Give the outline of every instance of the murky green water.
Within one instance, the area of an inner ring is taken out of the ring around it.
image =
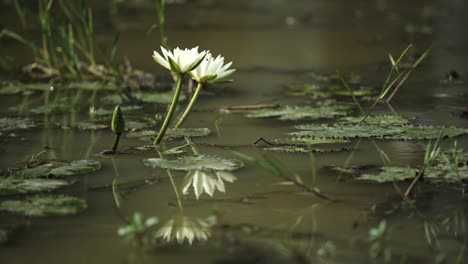
[[[464,263],[468,257],[467,245],[467,199],[456,184],[419,184],[415,208],[390,212],[393,204],[404,204],[392,184],[371,184],[354,181],[330,171],[327,166],[345,164],[353,154],[350,165],[384,165],[376,145],[387,154],[393,166],[422,166],[425,141],[362,140],[355,152],[314,153],[318,177],[314,183],[310,154],[272,153],[308,184],[312,184],[337,201],[326,201],[304,192],[296,186],[281,184],[283,180],[268,174],[249,164],[244,168],[233,173],[238,179],[232,183],[225,183],[226,193],[215,191],[213,199],[204,193],[197,201],[192,193],[182,199],[184,215],[192,219],[209,217],[214,207],[220,211],[225,228],[213,229],[209,241],[195,241],[192,245],[171,243],[145,251],[125,243],[117,234],[117,229],[124,224],[123,219],[137,211],[146,216],[157,216],[162,223],[178,214],[177,198],[166,171],[145,166],[142,159],[158,157],[156,153],[123,154],[108,158],[95,155],[110,146],[113,138],[110,130],[86,130],[57,128],[49,124],[56,123],[69,126],[78,121],[89,121],[89,105],[99,106],[100,93],[92,100],[92,92],[81,92],[79,111],[58,115],[34,115],[27,110],[46,103],[44,95],[18,96],[1,96],[0,115],[27,117],[50,126],[14,132],[18,137],[2,139],[0,167],[4,170],[40,151],[45,144],[51,148],[42,158],[63,160],[96,159],[102,163],[102,169],[95,173],[78,177],[74,185],[58,192],[85,198],[89,208],[78,216],[42,218],[28,218],[1,213],[0,224],[29,222],[30,226],[15,236],[13,242],[0,248],[0,263],[309,263],[283,254],[280,248],[292,245],[314,262],[335,263],[370,263],[368,231],[385,218],[390,229],[386,246],[392,249],[394,263],[434,263],[443,256],[447,263]],[[191,47],[195,45],[224,55],[237,69],[234,83],[223,86],[222,93],[203,93],[185,127],[206,127],[212,130],[211,136],[192,139],[200,153],[234,157],[236,151],[255,156],[260,149],[251,146],[260,137],[272,140],[293,131],[292,126],[308,121],[279,121],[275,119],[248,119],[237,113],[217,113],[220,108],[234,105],[269,104],[294,105],[314,102],[309,98],[287,96],[284,89],[287,84],[296,83],[309,72],[334,73],[335,69],[360,74],[362,80],[378,87],[388,70],[387,53],[397,54],[411,42],[420,53],[432,44],[433,50],[429,58],[397,95],[392,104],[398,114],[417,117],[417,123],[468,127],[467,120],[450,114],[466,107],[466,85],[463,81],[468,72],[467,38],[465,32],[467,6],[461,1],[284,1],[208,1],[169,5],[167,33],[172,46]],[[131,4],[118,15],[120,38],[118,57],[127,56],[135,67],[151,72],[168,75],[151,57],[152,52],[159,46],[158,34],[145,35],[147,30],[156,20],[151,4]],[[98,38],[109,43],[113,38],[106,12],[107,5],[96,5]],[[32,62],[30,54],[14,42],[4,42],[1,47],[15,58],[17,66]],[[123,194],[120,207],[116,206],[112,183],[143,180],[150,179],[147,183],[119,189]],[[76,92],[64,91],[56,84],[56,90],[48,95],[48,101],[77,98]],[[327,241],[332,241],[337,250],[329,257],[318,257],[316,251]],[[446,84],[440,82],[451,69],[460,73],[462,82]],[[15,13],[2,5],[0,24],[11,25]],[[430,26],[431,33],[409,33],[405,31],[409,24]],[[165,112],[165,107],[146,105],[142,114],[148,116]],[[120,146],[139,146],[145,142],[124,137]],[[185,172],[174,172],[175,183],[182,184]],[[457,138],[460,147],[467,149],[467,137]],[[458,95],[449,99],[443,99],[433,96],[442,93]],[[384,105],[377,107],[376,113],[391,113]],[[215,120],[220,117],[219,136],[215,131]],[[183,144],[183,141],[172,141],[171,145]],[[408,183],[399,183],[400,188],[405,189]],[[25,108],[11,110],[20,104]],[[5,80],[10,79],[9,74],[3,74]],[[348,145],[356,147],[356,140]],[[380,257],[375,263],[384,263]]]

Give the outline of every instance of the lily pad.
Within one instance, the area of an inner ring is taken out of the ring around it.
[[[279,152],[294,153],[311,153],[309,152],[318,153],[324,153],[337,152],[350,150],[347,148],[331,148],[327,149],[323,148],[310,148],[302,146],[296,145],[297,146],[291,145],[282,145],[284,146],[279,146],[267,147],[263,149],[266,150]]]
[[[32,128],[36,126],[32,120],[28,118],[10,118],[6,117],[4,118],[0,118],[0,131],[3,132],[26,129]]]
[[[84,122],[80,122],[76,125],[79,129],[84,130],[96,130],[105,129],[109,128],[109,125],[99,124]]]
[[[373,116],[368,116],[365,121],[364,124],[373,125],[397,125],[408,124],[413,120],[416,118],[412,117],[408,118],[404,117],[395,115],[371,115]],[[338,120],[339,123],[348,124],[358,124],[362,119],[362,117],[344,117],[339,119]]]
[[[41,114],[63,113],[71,112],[74,109],[72,105],[68,104],[56,103],[51,103],[44,105],[31,110],[30,110],[32,113]]]
[[[453,127],[433,126],[414,126],[410,125],[402,126],[398,126],[394,125],[390,126],[366,125],[354,125],[338,124],[330,126],[324,124],[320,125],[314,125],[302,125],[295,127],[302,130],[302,131],[290,133],[290,135],[301,137],[324,138],[342,138],[346,139],[351,138],[373,138],[388,139],[411,140],[436,139],[439,135],[442,128],[443,130],[442,137],[453,137],[468,133],[467,129]]]
[[[50,191],[67,186],[74,182],[54,179],[25,179],[18,177],[9,177],[0,179],[0,196],[8,195],[12,195],[41,192]]]
[[[40,178],[55,177],[59,178],[62,177],[78,175],[83,174],[90,173],[100,169],[101,165],[99,161],[91,160],[77,160],[69,163],[63,162],[57,162],[53,161],[45,163],[33,168],[22,168],[12,169],[12,175],[19,176],[26,178]]]
[[[138,99],[142,100],[144,102],[148,103],[169,104],[172,102],[173,97],[174,93],[172,91],[168,92],[161,93],[147,92],[138,92],[133,95]],[[182,94],[179,97],[179,102],[186,100],[186,96]]]
[[[322,106],[286,106],[278,108],[272,109],[264,109],[250,112],[245,116],[251,118],[271,118],[275,117],[281,120],[300,120],[304,119],[311,120],[315,120],[327,118],[334,118],[347,115],[353,111],[353,107],[346,105],[324,105]]]
[[[171,160],[158,158],[154,158],[146,159],[143,161],[145,165],[155,168],[159,168],[168,169],[189,171],[190,170],[214,170],[231,171],[239,169],[243,167],[244,163],[236,159],[230,159],[214,155],[200,155],[196,156],[181,157],[177,159]]]
[[[166,132],[165,136],[163,137],[168,138],[177,139],[187,137],[201,137],[208,136],[211,132],[211,130],[207,128],[169,128]],[[128,134],[127,137],[130,138],[135,138],[146,141],[149,141],[155,137],[157,133],[153,130],[141,130],[143,131],[133,132]]]
[[[387,182],[402,181],[412,179],[415,177],[416,173],[417,172],[413,169],[404,167],[382,167],[379,174],[371,174],[365,173],[355,179],[382,183]]]
[[[89,111],[90,115],[97,116],[109,116],[109,118],[111,118],[114,110],[113,109],[109,109],[99,108],[97,109],[93,109]],[[132,112],[137,111],[142,109],[144,107],[137,105],[129,105],[127,106],[121,106],[121,111],[124,113]]]
[[[11,83],[3,83],[0,89],[0,95],[6,95],[27,94],[31,94],[35,92],[38,92],[50,90],[51,85],[48,83],[33,83],[27,84],[11,82]]]
[[[35,196],[29,197],[24,200],[9,200],[0,202],[0,211],[3,211],[26,216],[44,217],[45,216],[58,216],[73,215],[84,211],[87,207],[86,202],[82,199],[74,197],[60,195],[56,196],[42,196],[39,195]]]
[[[89,82],[83,81],[85,82],[72,82],[68,84],[66,88],[90,91],[94,91],[107,90],[113,91],[117,90],[118,86],[113,83],[93,82]]]

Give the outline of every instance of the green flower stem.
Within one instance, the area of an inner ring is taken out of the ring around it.
[[[175,126],[177,128],[178,128],[183,125],[183,124],[191,111],[198,97],[200,92],[202,89],[203,85],[202,83],[198,83],[196,90],[190,102],[185,111]]]
[[[177,104],[178,102],[181,90],[184,74],[178,74],[177,85],[175,93],[170,107],[163,124],[153,144],[158,145],[161,141],[164,136],[167,129],[171,120]]]
[[[176,195],[177,200],[180,212],[184,211],[183,210],[183,206],[180,192],[178,187],[174,180],[174,177],[172,173],[172,170],[167,169],[166,171],[169,178],[173,187],[174,191]],[[164,158],[161,152],[159,151],[157,151],[159,155],[159,156],[162,160]]]
[[[121,133],[116,133],[114,139],[113,143],[112,150],[113,151],[115,152],[117,149],[120,139]]]

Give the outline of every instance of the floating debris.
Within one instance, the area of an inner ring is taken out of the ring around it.
[[[145,165],[155,168],[171,169],[176,170],[183,170],[187,171],[192,170],[208,170],[229,171],[233,171],[244,167],[244,163],[236,159],[230,159],[219,156],[213,155],[200,155],[194,156],[182,157],[177,159],[171,160],[158,158],[154,158],[146,159],[143,161]]]
[[[28,197],[23,200],[9,200],[0,202],[0,211],[3,211],[16,214],[27,216],[43,217],[48,216],[61,216],[78,214],[87,208],[86,202],[82,199],[79,198],[61,195],[54,195],[46,196],[38,195],[36,196]]]

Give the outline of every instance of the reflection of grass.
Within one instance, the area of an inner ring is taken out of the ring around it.
[[[261,159],[249,156],[245,154],[239,152],[235,152],[235,154],[244,159],[248,161],[260,169],[270,174],[270,175],[278,177],[291,182],[295,185],[308,192],[312,193],[318,197],[327,200],[332,200],[328,196],[324,195],[318,188],[309,186],[304,183],[299,175],[291,172],[287,170],[280,160],[273,156],[274,155],[269,155],[263,152],[261,154]],[[313,167],[313,181],[315,181],[315,170]],[[311,165],[315,166],[315,160]],[[313,160],[313,157],[310,158]]]

